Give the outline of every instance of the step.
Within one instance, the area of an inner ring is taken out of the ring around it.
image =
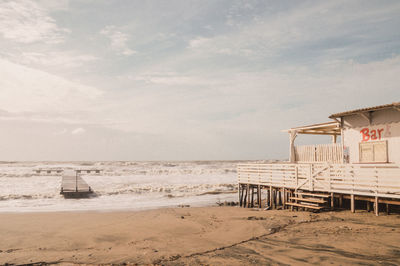
[[[316,194],[312,193],[300,192],[294,192],[294,194],[298,195],[311,196],[315,197],[328,198],[330,197],[330,195],[324,194]]]
[[[322,209],[324,207],[320,206],[315,206],[307,205],[296,203],[285,203],[285,205],[294,206],[300,207],[313,209],[318,210]]]
[[[323,204],[327,202],[323,199],[315,198],[302,198],[294,197],[290,197],[289,200],[294,200],[301,201],[310,202]]]

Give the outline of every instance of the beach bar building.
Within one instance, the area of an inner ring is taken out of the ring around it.
[[[239,204],[244,207],[261,207],[274,208],[278,206],[282,208],[301,208],[319,210],[328,206],[332,208],[342,207],[348,203],[353,213],[356,207],[363,206],[369,211],[373,205],[376,216],[383,207],[388,212],[391,205],[400,205],[400,102],[338,113],[329,116],[332,121],[324,123],[297,127],[285,130],[289,135],[289,162],[264,164],[262,163],[238,164]],[[331,143],[325,144],[297,146],[295,142],[301,134],[322,135],[331,136]]]

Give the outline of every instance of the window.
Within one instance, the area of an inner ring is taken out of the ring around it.
[[[364,163],[375,162],[388,162],[387,149],[387,141],[380,141],[378,142],[366,142],[360,143],[359,147],[360,155],[360,162]]]

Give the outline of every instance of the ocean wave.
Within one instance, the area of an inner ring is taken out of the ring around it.
[[[167,197],[181,197],[209,195],[213,195],[227,193],[232,193],[236,192],[236,186],[233,184],[218,184],[210,185],[206,184],[190,185],[182,184],[178,185],[158,186],[152,185],[132,186],[126,185],[123,187],[118,187],[110,188],[106,190],[93,188],[96,197],[103,197],[121,195],[127,195],[131,194],[136,195],[141,195],[145,194],[147,195],[154,194],[163,195]],[[0,201],[15,200],[29,200],[42,199],[63,198],[59,193],[51,193],[45,194],[35,193],[33,194],[16,194],[0,195]]]
[[[0,195],[0,201],[15,200],[27,200],[42,199],[46,199],[57,198],[61,196],[58,194],[46,194],[48,195],[41,194],[23,195],[13,194],[9,194],[11,195]]]

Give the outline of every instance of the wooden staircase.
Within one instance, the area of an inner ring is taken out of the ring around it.
[[[306,192],[294,192],[294,196],[290,196],[285,204],[285,205],[290,206],[293,211],[293,207],[300,208],[309,209],[318,211],[326,207],[326,205],[328,201],[327,200],[330,196],[326,194],[321,194]]]

